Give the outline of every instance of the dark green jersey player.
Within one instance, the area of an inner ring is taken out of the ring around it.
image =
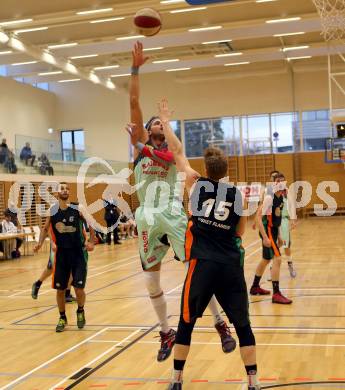
[[[56,332],[62,332],[67,324],[67,320],[65,312],[65,291],[71,274],[73,279],[72,284],[75,290],[78,305],[77,316],[77,324],[79,329],[85,327],[85,315],[84,311],[85,297],[85,286],[87,271],[87,260],[88,256],[87,251],[92,251],[94,244],[94,231],[91,226],[89,228],[91,237],[89,241],[85,239],[84,224],[84,219],[79,211],[77,206],[68,204],[69,194],[69,186],[65,183],[61,183],[58,194],[59,202],[51,208],[49,216],[41,232],[38,245],[34,249],[36,253],[41,247],[49,232],[53,241],[56,246],[54,267],[53,272],[53,286],[57,291],[57,302],[60,314],[60,318],[56,328]]]
[[[279,281],[281,261],[281,256],[279,248],[283,244],[280,234],[280,229],[282,218],[282,213],[284,205],[284,200],[283,193],[285,189],[285,177],[281,173],[276,175],[272,191],[268,191],[261,206],[259,206],[256,216],[257,225],[259,228],[263,249],[262,256],[263,258],[257,267],[253,284],[250,290],[250,295],[269,295],[271,292],[260,287],[260,280],[269,262],[273,260],[272,270],[271,268],[273,291],[272,302],[279,304],[291,304],[292,300],[289,299],[282,294],[279,288]]]

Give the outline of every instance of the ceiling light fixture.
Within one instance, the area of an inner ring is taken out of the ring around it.
[[[271,20],[267,20],[266,22],[267,24],[278,23],[282,23],[296,21],[301,20],[301,17],[290,17],[292,18],[275,19]]]
[[[163,0],[159,2],[162,4],[172,4],[179,3],[183,3],[186,1],[184,0]]]
[[[211,26],[209,27],[205,27],[189,29],[188,31],[191,32],[208,31],[217,30],[222,29],[222,26]]]
[[[9,26],[17,24],[32,22],[34,20],[30,18],[28,19],[15,20],[4,22],[0,22],[0,26]]]
[[[56,64],[56,60],[54,56],[48,52],[44,52],[42,55],[42,60],[47,63],[53,65],[55,65]]]
[[[219,54],[215,55],[215,58],[229,57],[236,56],[240,56],[244,54],[241,52],[232,52],[230,53]]]
[[[152,48],[144,48],[143,51],[148,51],[161,50],[165,48],[163,47],[154,47]]]
[[[293,57],[287,58],[288,61],[292,60],[307,59],[312,58],[312,56],[302,56],[298,57]]]
[[[107,66],[99,66],[94,68],[95,71],[103,70],[112,69],[119,68],[120,65],[111,65]]]
[[[170,11],[171,14],[182,13],[197,11],[205,10],[208,8],[206,7],[194,7],[196,8],[191,8],[179,9]]]
[[[48,72],[42,72],[37,74],[40,76],[45,76],[54,75],[60,74],[64,73],[61,71],[50,71]]]
[[[6,44],[9,40],[10,39],[7,34],[3,33],[5,32],[0,31],[0,42],[4,44]]]
[[[4,55],[13,53],[13,51],[9,50],[5,50],[7,51],[0,51],[0,55]]]
[[[9,42],[9,46],[10,46],[15,49],[19,51],[25,52],[26,50],[26,48],[23,42],[16,38],[11,38]]]
[[[38,63],[38,61],[29,61],[25,62],[15,63],[11,64],[11,66],[21,66],[25,65],[34,64]]]
[[[39,27],[35,28],[31,28],[15,30],[14,32],[15,34],[19,34],[29,32],[41,31],[48,30],[48,27]]]
[[[122,74],[117,74],[117,75],[115,74],[110,76],[111,78],[122,77],[131,76],[131,74],[129,73],[126,73]]]
[[[306,33],[304,32],[294,32],[290,33],[285,33],[272,35],[275,37],[282,37],[289,36],[302,35]]]
[[[75,14],[79,15],[85,15],[101,13],[114,11],[113,10],[113,8],[102,8],[104,9],[99,9],[83,11],[80,11]]]
[[[58,44],[50,45],[49,44],[48,49],[54,49],[65,48],[77,46],[79,44],[76,42],[72,42],[74,43],[70,43]]]
[[[129,40],[133,39],[144,38],[144,35],[135,35],[131,36],[126,36],[115,38],[118,40]]]
[[[66,83],[79,81],[82,79],[68,79],[64,80],[59,80],[58,83]]]
[[[309,47],[308,45],[304,45],[304,46],[286,47],[285,47],[280,50],[284,52],[296,50],[308,49]]]
[[[92,73],[90,73],[89,78],[89,80],[96,84],[100,83],[100,79],[99,78],[96,74]]]
[[[97,57],[100,55],[96,54],[92,54],[88,55],[84,55],[74,56],[70,57],[70,59],[77,59],[90,58]]]
[[[204,45],[212,44],[225,43],[233,41],[229,39],[226,39],[222,40],[218,40],[212,41],[202,42],[203,46]]]
[[[177,62],[181,60],[177,59],[169,59],[167,60],[158,60],[151,62],[154,64],[159,64],[166,63]]]
[[[229,63],[223,65],[225,66],[234,66],[243,65],[250,64],[250,62],[239,62],[235,63]]]
[[[123,20],[126,18],[124,17],[115,17],[113,18],[109,18],[97,20],[91,21],[88,23],[94,24],[110,22],[115,21]]]
[[[182,68],[179,68],[167,69],[166,72],[175,72],[189,70],[192,68],[190,67],[186,67]]]

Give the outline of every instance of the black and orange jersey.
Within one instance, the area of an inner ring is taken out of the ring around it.
[[[83,247],[85,242],[84,229],[83,225],[84,221],[79,212],[77,208],[69,206],[65,209],[61,209],[58,204],[52,207],[50,211],[50,222],[51,236],[58,248],[79,248]]]
[[[189,220],[186,235],[186,260],[196,259],[207,260],[225,263],[241,261],[241,240],[236,233],[236,228],[242,213],[242,196],[240,192],[236,187],[226,183],[217,182],[210,179],[201,177],[197,181],[190,198],[190,208],[191,216]]]
[[[267,225],[271,227],[278,228],[280,227],[282,218],[282,212],[284,205],[284,199],[283,195],[279,196],[275,194],[274,194],[272,202],[272,207],[271,214],[262,216],[262,220],[265,227],[267,226]]]

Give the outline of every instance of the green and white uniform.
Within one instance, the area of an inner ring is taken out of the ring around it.
[[[283,249],[290,248],[291,244],[290,229],[289,219],[288,204],[288,200],[286,196],[284,196],[284,203],[282,211],[281,232],[281,237],[284,243],[283,244]]]
[[[187,220],[180,197],[179,184],[177,180],[177,171],[173,162],[165,161],[158,157],[154,156],[154,149],[146,145],[145,148],[149,148],[153,153],[153,157],[147,157],[142,152],[136,162],[134,171],[136,184],[140,184],[137,193],[140,205],[135,212],[135,218],[137,225],[139,241],[139,249],[143,270],[149,269],[162,261],[168,250],[169,246],[161,242],[162,236],[167,235],[175,254],[181,261],[185,261],[185,235],[187,224]]]

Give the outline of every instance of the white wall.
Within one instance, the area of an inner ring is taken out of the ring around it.
[[[20,134],[26,136],[31,136],[49,139],[56,139],[59,134],[48,135],[48,128],[55,128],[56,122],[56,98],[54,94],[33,87],[29,85],[23,84],[7,78],[0,77],[0,128],[1,138],[6,138],[10,148],[15,148],[15,135]]]
[[[56,94],[57,100],[56,110],[57,118],[57,128],[66,130],[77,129],[84,129],[85,133],[86,153],[87,157],[94,156],[101,157],[109,160],[120,161],[128,161],[128,137],[124,130],[124,127],[128,120],[128,112],[127,95],[120,92],[108,90],[103,87],[84,81],[80,82],[57,85],[52,85],[52,91]]]
[[[314,68],[309,69],[299,68],[293,77],[285,65],[275,66],[270,69],[255,70],[243,77],[236,71],[229,70],[229,73],[216,73],[206,76],[189,72],[151,74],[141,75],[141,102],[145,120],[157,113],[157,103],[161,97],[168,97],[171,107],[175,110],[174,119],[190,119],[247,114],[253,114],[273,112],[287,112],[295,110],[328,109],[328,81],[326,69]],[[84,129],[86,134],[87,156],[93,155],[119,161],[128,161],[128,138],[122,127],[129,121],[128,92],[128,79],[114,80],[124,89],[116,93],[86,82],[82,82],[53,86],[53,90],[57,95],[57,127],[61,129]],[[340,107],[345,107],[345,98],[341,97],[338,101]]]

